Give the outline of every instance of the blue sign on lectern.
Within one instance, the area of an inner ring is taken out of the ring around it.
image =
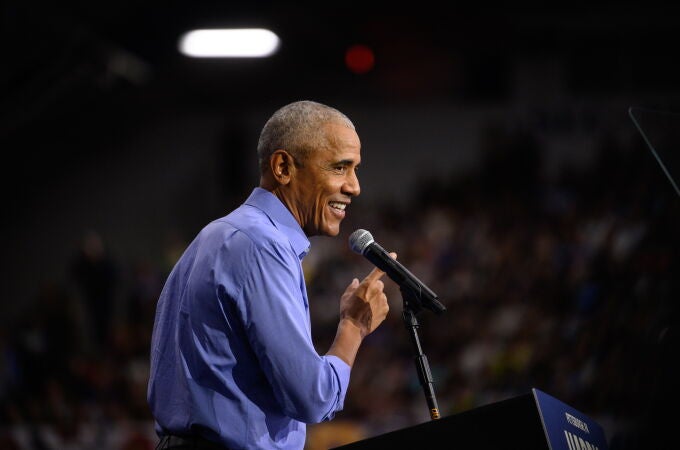
[[[586,415],[555,398],[533,387],[532,392],[538,408],[545,434],[551,450],[604,450],[608,448],[604,432],[600,425]]]

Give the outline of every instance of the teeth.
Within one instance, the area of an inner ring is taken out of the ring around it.
[[[338,202],[329,202],[330,206],[337,209],[343,210],[346,208],[346,204]]]

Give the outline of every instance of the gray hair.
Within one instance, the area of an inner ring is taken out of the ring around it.
[[[356,128],[347,116],[334,108],[314,101],[304,100],[291,103],[280,108],[268,119],[261,132],[257,147],[258,161],[261,173],[265,173],[271,156],[276,149],[284,149],[293,156],[297,164],[301,165],[313,150],[329,147],[330,143],[323,126],[329,123],[339,123],[353,130]]]

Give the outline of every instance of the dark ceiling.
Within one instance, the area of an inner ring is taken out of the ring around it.
[[[675,41],[679,7],[622,2],[580,10],[575,8],[528,9],[514,3],[511,8],[486,9],[433,2],[397,3],[255,1],[251,2],[205,1],[178,2],[102,1],[39,2],[33,0],[7,0],[0,8],[3,60],[0,75],[0,142],[20,159],[57,144],[65,134],[72,137],[91,133],[115,138],[140,121],[161,111],[201,110],[236,111],[256,105],[271,104],[298,98],[337,99],[369,104],[499,102],[508,95],[514,61],[520,58],[560,57],[569,69],[567,76],[570,89],[577,94],[677,88],[680,72],[675,53],[665,44]],[[280,51],[269,59],[195,60],[179,54],[176,43],[183,32],[195,27],[256,26],[271,28],[283,39]],[[344,67],[344,50],[356,43],[368,44],[376,54],[376,66],[371,72],[358,76]],[[102,131],[101,127],[115,122],[117,129]]]
[[[257,102],[275,97],[334,93],[378,100],[469,99],[501,95],[511,59],[526,53],[563,55],[574,68],[573,84],[605,89],[604,80],[617,87],[618,79],[611,74],[626,68],[620,64],[669,64],[669,57],[659,45],[675,38],[679,8],[655,8],[649,1],[639,6],[623,3],[580,10],[573,8],[532,9],[504,8],[490,10],[424,2],[401,6],[347,1],[338,4],[270,1],[242,2],[214,1],[171,2],[117,1],[45,2],[9,0],[2,9],[2,29],[5,60],[2,81],[4,114],[8,106],[18,113],[2,129],[47,110],[64,99],[103,98],[108,93],[138,95],[141,91],[167,101],[223,104],[227,101]],[[272,28],[282,39],[281,49],[273,58],[262,60],[197,61],[178,54],[176,43],[182,32],[195,27],[258,26]],[[343,51],[353,43],[365,43],[374,49],[377,61],[375,70],[359,77],[344,68]]]

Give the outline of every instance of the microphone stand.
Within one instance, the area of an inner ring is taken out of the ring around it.
[[[416,315],[420,309],[420,302],[417,297],[410,290],[401,288],[403,300],[403,308],[402,315],[405,326],[409,332],[415,355],[414,359],[418,373],[419,379],[424,391],[425,396],[428,406],[431,419],[435,420],[440,418],[440,414],[435,395],[433,385],[433,381],[427,358],[422,350],[417,330],[419,325]]]

